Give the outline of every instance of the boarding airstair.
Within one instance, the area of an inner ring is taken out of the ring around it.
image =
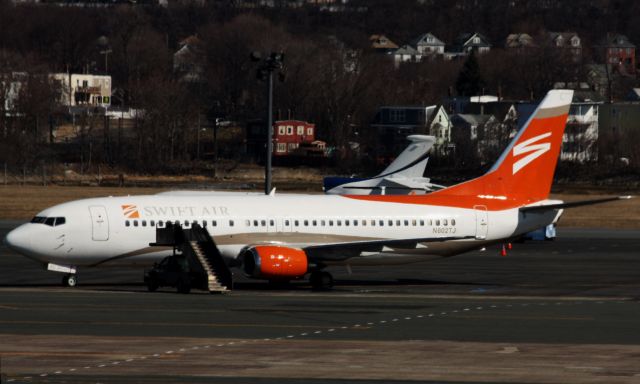
[[[196,284],[201,288],[206,289],[212,293],[223,293],[232,290],[232,276],[231,272],[224,261],[214,241],[205,228],[194,222],[189,228],[185,228],[181,225],[168,222],[163,228],[156,228],[156,242],[149,245],[154,246],[172,246],[174,249],[174,257],[177,257],[175,250],[181,250],[183,254],[179,257],[186,257],[190,267],[189,270],[200,272],[204,275],[206,275],[206,279],[196,279],[203,284]]]
[[[210,292],[224,292],[232,289],[232,274],[223,259],[215,243],[205,228],[202,227],[198,224],[193,224],[190,229],[184,229],[190,250],[198,261],[205,272],[207,276],[207,287]]]

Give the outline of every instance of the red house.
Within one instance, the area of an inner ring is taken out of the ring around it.
[[[315,141],[315,125],[304,121],[294,120],[283,120],[274,122],[274,131],[273,135],[274,145],[274,156],[287,156],[295,153],[301,144],[307,145]]]
[[[636,63],[635,59],[636,51],[636,47],[626,36],[619,34],[607,34],[606,38],[602,40],[599,47],[601,56],[605,63],[619,70],[624,74],[632,75],[636,73]]]

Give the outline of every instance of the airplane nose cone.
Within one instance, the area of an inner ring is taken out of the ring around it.
[[[4,244],[10,248],[17,251],[23,251],[26,249],[30,248],[30,238],[28,235],[26,228],[22,226],[15,229],[8,233],[4,239]]]

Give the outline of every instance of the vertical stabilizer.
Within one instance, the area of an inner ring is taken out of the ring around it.
[[[553,90],[548,92],[546,96],[491,169],[483,176],[451,187],[435,193],[445,195],[479,196],[490,199],[509,200],[519,204],[524,204],[548,198],[554,173],[562,144],[562,139],[573,94],[573,90]]]

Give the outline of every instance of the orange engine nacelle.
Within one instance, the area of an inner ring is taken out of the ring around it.
[[[249,247],[242,252],[241,259],[243,262],[243,269],[247,276],[255,278],[274,280],[289,280],[301,278],[307,273],[308,267],[308,262],[306,254],[303,250],[289,247],[264,245],[260,246]]]

